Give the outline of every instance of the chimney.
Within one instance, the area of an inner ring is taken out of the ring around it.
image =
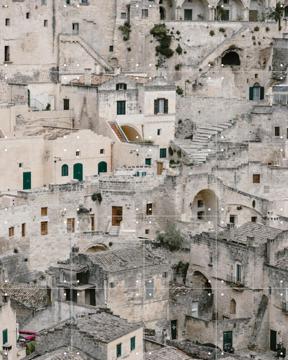
[[[85,85],[90,86],[91,86],[91,68],[85,68],[84,81]]]

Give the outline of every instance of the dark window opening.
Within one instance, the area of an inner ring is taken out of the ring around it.
[[[184,9],[184,20],[187,21],[191,21],[193,16],[193,14],[192,9]]]
[[[126,113],[126,101],[117,101],[117,115],[125,115]]]
[[[79,34],[79,23],[72,23],[72,30],[73,34]]]
[[[222,63],[223,65],[238,66],[240,65],[240,59],[238,53],[234,51],[228,51],[222,58]]]
[[[166,18],[166,11],[164,7],[162,6],[160,6],[159,10],[160,16],[160,20],[165,20]]]
[[[274,127],[274,135],[277,137],[281,136],[280,135],[280,128],[281,127],[278,126]]]
[[[146,203],[146,215],[152,215],[152,207],[153,207],[152,203],[148,203],[147,205]]]
[[[161,148],[160,151],[160,158],[166,158],[167,156],[167,149],[165,148]]]
[[[168,112],[168,99],[158,99],[154,100],[154,114],[159,114],[157,113],[164,114],[164,113],[167,114]]]
[[[259,100],[263,100],[264,98],[264,94],[265,90],[264,87],[260,86],[259,83],[255,83],[254,86],[249,88],[249,100],[254,100],[258,101]]]
[[[116,90],[127,90],[127,84],[123,83],[120,83],[116,84]]]
[[[10,26],[10,20],[11,19],[7,18],[5,20],[5,26]]]
[[[257,221],[257,216],[252,216],[251,218],[251,222],[256,223]]]
[[[26,14],[26,19],[29,19],[30,17],[30,13],[28,11]]]
[[[65,110],[69,110],[70,106],[70,102],[69,99],[63,99],[63,109]]]
[[[229,223],[231,224],[235,224],[236,220],[236,216],[234,215],[230,215],[229,219]]]
[[[109,48],[109,52],[113,52],[114,48],[113,45],[110,45]]]
[[[4,60],[5,62],[9,62],[10,60],[10,48],[9,46],[5,46],[4,49]]]
[[[122,356],[122,344],[120,343],[121,344],[117,344],[116,349],[116,357],[118,358]]]
[[[253,174],[253,183],[258,183],[256,184],[260,183],[260,174]]]
[[[44,27],[48,27],[48,20],[44,20]]]

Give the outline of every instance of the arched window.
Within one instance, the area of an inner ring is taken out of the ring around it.
[[[230,314],[236,314],[236,301],[233,299],[231,299],[230,304]]]
[[[252,206],[254,209],[256,205],[256,201],[254,199],[252,202]]]
[[[101,162],[99,162],[98,165],[98,174],[102,173],[106,173],[107,171],[107,163],[103,161]]]
[[[222,65],[239,66],[240,64],[240,58],[237,52],[235,51],[228,51],[222,58],[222,62],[221,60]]]
[[[235,267],[235,281],[238,282],[242,283],[243,274],[242,273],[242,264],[240,262],[236,262]]]
[[[264,87],[260,86],[260,84],[258,83],[256,83],[253,85],[254,86],[249,88],[249,100],[263,100],[264,98]]]
[[[62,165],[61,171],[61,175],[64,176],[68,176],[69,174],[69,169],[67,164],[63,164],[65,165]]]

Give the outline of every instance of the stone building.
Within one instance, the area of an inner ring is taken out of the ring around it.
[[[52,271],[55,286],[59,289],[59,298],[63,301],[72,301],[78,304],[86,304],[100,306],[107,306],[116,314],[127,319],[131,322],[136,322],[143,321],[148,328],[153,328],[157,330],[166,322],[168,311],[168,303],[170,272],[167,259],[160,254],[143,246],[127,247],[118,250],[102,251],[96,253],[76,254],[69,260],[58,264]]]

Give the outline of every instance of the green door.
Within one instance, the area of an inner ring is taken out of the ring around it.
[[[277,350],[277,332],[273,330],[270,329],[270,350],[275,351]]]
[[[76,163],[78,164],[74,164],[73,169],[73,179],[80,181],[83,181],[83,165],[80,163]]]
[[[223,333],[223,348],[225,352],[225,349],[233,346],[233,332],[231,331],[226,331],[224,332]]]
[[[99,163],[98,166],[98,174],[102,173],[106,173],[107,171],[107,163],[103,161]]]
[[[173,340],[177,339],[177,320],[171,320],[171,339]]]
[[[4,329],[6,330],[3,330],[2,335],[2,343],[3,345],[8,343],[8,329]]]
[[[24,172],[23,175],[23,190],[27,190],[31,189],[31,172]]]

